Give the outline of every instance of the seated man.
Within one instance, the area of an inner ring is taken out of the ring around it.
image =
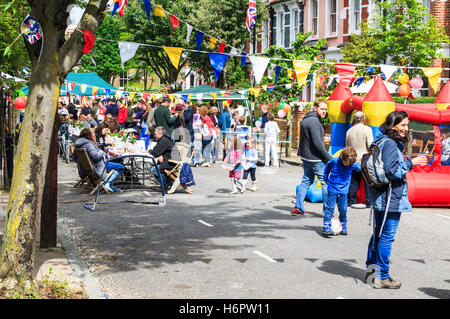
[[[168,161],[171,159],[178,161],[180,156],[178,151],[174,143],[166,134],[166,129],[160,126],[155,129],[154,136],[157,141],[157,143],[150,152],[150,153],[157,161],[163,184],[166,190],[169,189],[172,184],[172,180],[165,175],[164,170],[170,170],[176,165]],[[159,182],[157,171],[154,165],[151,170],[151,171]]]

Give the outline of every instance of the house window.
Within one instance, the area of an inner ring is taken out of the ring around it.
[[[295,41],[297,37],[297,33],[299,33],[299,12],[298,10],[294,10],[293,12],[294,16],[294,39]]]
[[[290,17],[290,12],[288,12],[284,14],[284,46],[285,48],[289,48],[290,46],[290,26],[291,22],[290,21],[291,15]]]
[[[355,30],[359,30],[360,29],[361,15],[361,7],[360,0],[354,0],[353,10],[354,22],[354,28]]]
[[[127,85],[129,80],[128,73],[126,72],[122,72],[119,79],[119,87],[120,89],[124,89],[126,85]]]
[[[313,0],[312,7],[312,31],[315,36],[318,34],[318,0]]]
[[[337,29],[337,0],[330,0],[330,29],[331,33],[336,33]]]
[[[271,43],[272,45],[276,45],[277,43],[277,16],[275,13],[272,18],[272,39]]]

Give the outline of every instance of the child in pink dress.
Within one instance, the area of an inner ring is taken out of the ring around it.
[[[232,187],[231,194],[235,194],[238,193],[237,188],[238,183],[241,187],[243,186],[241,181],[242,167],[241,163],[243,159],[242,156],[242,152],[240,144],[240,140],[237,136],[232,139],[231,147],[228,152],[224,160],[224,164],[227,163],[234,165],[229,172],[229,176],[231,183]]]

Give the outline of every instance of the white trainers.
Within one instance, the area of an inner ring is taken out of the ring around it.
[[[257,190],[256,182],[253,182],[252,184],[251,191],[256,192],[254,191],[258,191]]]
[[[237,194],[238,192],[236,189],[232,191],[231,190],[230,194]]]

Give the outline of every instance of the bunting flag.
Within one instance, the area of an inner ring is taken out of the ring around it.
[[[92,87],[92,96],[95,96],[96,95],[98,91],[98,87]]]
[[[241,62],[241,66],[245,66],[246,64],[246,53],[244,52],[242,52]]]
[[[146,14],[149,22],[150,23],[151,8],[151,4],[150,0],[143,0],[145,9],[146,10]],[[139,0],[139,4],[140,2],[140,0]]]
[[[259,95],[261,90],[261,88],[254,88],[253,87],[252,92],[256,99]]]
[[[197,51],[197,55],[199,55],[199,53],[202,41],[204,34],[203,32],[197,31],[196,34]]]
[[[357,66],[353,64],[341,63],[336,63],[335,65],[339,78],[341,84],[344,88],[348,88],[350,86],[356,67]]]
[[[83,29],[82,31],[84,35],[84,39],[85,43],[82,52],[83,54],[87,54],[88,53],[93,49],[95,41],[95,37],[90,31]]]
[[[121,65],[124,70],[124,63],[133,58],[136,52],[139,47],[139,44],[130,42],[122,42],[120,41],[118,42],[121,59]]]
[[[226,46],[226,44],[221,42],[219,44],[219,50],[218,48],[219,53],[223,53]]]
[[[74,91],[73,90],[75,86],[75,83],[73,82],[69,82],[68,90],[70,91]]]
[[[186,42],[189,43],[190,38],[193,28],[194,27],[188,24],[186,24],[187,28],[187,31]]]
[[[130,100],[133,100],[136,94],[135,92],[131,92],[129,93],[130,95]]]
[[[267,67],[270,60],[270,58],[255,56],[249,56],[249,58],[252,64],[256,83],[260,82],[265,72]]]
[[[110,96],[111,90],[109,89],[104,89],[106,96]]]
[[[232,47],[229,53],[230,56],[233,57],[239,54],[238,53],[238,52],[236,48],[234,47]]]
[[[118,11],[119,16],[122,17],[124,13],[125,6],[127,5],[127,0],[114,0],[112,15],[110,16],[114,16],[117,11]]]
[[[178,69],[179,65],[180,58],[183,50],[183,48],[171,47],[167,47],[163,46],[163,48],[169,57],[170,60],[176,69]]]
[[[282,68],[281,66],[276,66],[275,73],[275,85],[277,82],[278,76]]]
[[[155,8],[154,16],[155,14],[155,16],[164,17],[166,16],[165,12],[162,6],[161,5],[157,5]]]
[[[213,49],[215,48],[217,41],[217,39],[213,37],[210,37],[210,42],[209,46]]]
[[[85,94],[84,93],[86,92],[87,86],[86,84],[80,84],[80,89],[81,93]]]
[[[429,83],[431,87],[436,93],[438,90],[438,85],[440,76],[442,72],[442,68],[436,67],[433,67],[429,68],[424,68],[423,70],[424,74],[428,77]]]
[[[223,69],[229,56],[227,54],[215,53],[208,53],[208,55],[210,59],[211,65],[214,70],[215,76],[217,82]]]
[[[213,103],[215,103],[217,97],[217,93],[210,93],[210,94],[213,98]]]
[[[306,78],[313,63],[313,61],[293,60],[293,63],[296,74],[298,86],[300,87],[305,83],[306,79]]]
[[[387,65],[380,65],[381,72],[383,73],[385,77],[385,81],[389,81],[394,73],[397,71],[397,66]]]
[[[175,16],[171,14],[170,16],[170,20],[172,25],[172,31],[175,32],[174,29],[178,27],[179,27],[179,19]]]

